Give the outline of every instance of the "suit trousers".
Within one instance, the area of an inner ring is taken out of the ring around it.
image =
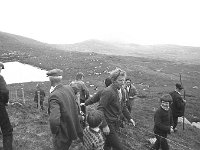
[[[169,146],[166,137],[167,139],[167,134],[158,134],[154,135],[156,136],[156,141],[153,146],[152,146],[150,150],[159,150],[161,147],[161,150],[169,150]]]

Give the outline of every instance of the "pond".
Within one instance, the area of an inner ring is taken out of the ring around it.
[[[35,82],[48,81],[48,77],[46,75],[47,70],[42,70],[39,68],[26,64],[25,64],[18,62],[6,62],[8,63],[4,63],[4,65],[5,69],[2,69],[1,73],[3,76],[7,84],[19,83],[30,82]]]

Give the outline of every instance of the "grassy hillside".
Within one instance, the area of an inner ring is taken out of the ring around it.
[[[9,61],[18,61],[39,67],[47,70],[55,68],[59,68],[64,70],[64,83],[67,84],[74,79],[75,74],[79,71],[82,71],[85,75],[85,81],[92,95],[95,92],[94,87],[103,88],[103,81],[109,74],[108,72],[117,67],[124,69],[132,80],[139,91],[139,99],[135,102],[133,112],[132,114],[137,124],[136,128],[127,126],[121,130],[121,140],[126,143],[127,149],[145,150],[149,148],[150,144],[146,139],[153,137],[152,131],[153,127],[153,116],[154,110],[159,106],[158,99],[162,94],[174,90],[174,84],[179,82],[179,72],[182,76],[182,81],[186,90],[187,105],[185,115],[188,120],[191,121],[200,119],[200,113],[199,111],[200,103],[199,99],[200,95],[199,91],[200,79],[200,68],[199,64],[193,64],[196,58],[196,57],[188,63],[183,63],[182,59],[173,61],[169,59],[158,59],[150,57],[152,54],[143,53],[145,57],[142,57],[112,55],[98,54],[102,52],[101,48],[111,54],[121,52],[125,52],[126,48],[122,49],[123,45],[119,44],[114,46],[112,44],[101,42],[97,44],[93,44],[97,41],[88,42],[84,48],[82,47],[83,43],[72,45],[67,50],[59,50],[56,48],[52,48],[52,45],[45,44],[34,40],[23,37],[0,32],[0,61],[6,62]],[[20,92],[21,87],[23,86],[25,94],[26,104],[22,106],[8,106],[8,109],[14,129],[15,144],[18,150],[22,150],[33,149],[37,150],[41,149],[48,150],[52,149],[52,145],[51,138],[48,126],[48,117],[45,110],[43,113],[39,113],[36,109],[33,102],[33,94],[36,83],[26,83],[22,84],[15,84],[9,85],[10,91],[18,90],[19,102],[23,96]],[[196,150],[200,149],[200,143],[198,139],[200,138],[200,130],[186,124],[186,129],[182,132],[182,126],[179,122],[179,132],[169,136],[171,149],[176,150],[185,150],[192,149]],[[126,47],[134,47],[138,50],[137,54],[142,53],[141,46],[139,45],[126,45]],[[50,87],[49,82],[44,82],[43,87],[47,95]],[[186,51],[191,50],[191,53],[198,53],[198,48],[189,47]],[[87,109],[92,109],[97,105],[93,105]],[[172,49],[169,45],[168,49],[173,53]],[[13,97],[10,101],[17,101]],[[45,102],[45,109],[47,109],[47,102]],[[177,46],[178,50],[184,48]],[[165,55],[162,50],[161,57]],[[151,49],[151,47],[146,46],[146,49]],[[99,53],[90,52],[92,51],[98,52]]]

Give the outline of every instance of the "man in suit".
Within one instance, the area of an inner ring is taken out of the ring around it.
[[[0,124],[1,129],[3,136],[3,149],[6,150],[11,150],[13,149],[12,145],[13,141],[13,129],[10,122],[7,111],[6,112],[6,108],[5,106],[7,105],[9,98],[9,89],[8,91],[6,83],[2,75],[0,74]],[[0,73],[1,73],[1,70],[4,69],[4,66],[2,62],[0,62]]]
[[[131,83],[131,79],[130,78],[126,78],[126,82],[124,83],[126,83],[124,88],[126,91],[127,99],[126,104],[129,111],[131,114],[132,108],[132,106],[134,102],[134,99],[137,97],[138,93],[138,92],[135,86]]]
[[[78,116],[78,110],[75,99],[75,95],[73,89],[69,85],[65,85],[61,84],[63,71],[59,69],[54,69],[47,72],[47,76],[48,76],[51,83],[51,91],[50,95],[48,99],[48,108],[50,127],[53,137],[54,150],[68,150],[73,140],[75,140],[79,137],[81,140],[82,138],[82,130]]]
[[[125,92],[123,88],[122,87],[124,84],[126,76],[126,72],[122,70],[119,67],[111,72],[110,76],[112,84],[103,90],[100,99],[99,104],[100,105],[96,108],[101,111],[103,115],[103,121],[102,126],[104,134],[105,132],[106,138],[104,150],[111,150],[112,147],[116,150],[123,150],[123,144],[120,142],[118,134],[119,128],[121,124],[121,118],[126,117],[128,121],[134,125],[135,127],[135,123],[130,114],[126,106],[125,101]]]
[[[175,90],[171,92],[170,93],[171,96],[173,100],[172,104],[170,105],[171,111],[172,109],[173,121],[174,124],[173,127],[175,133],[177,131],[176,127],[178,122],[178,117],[182,117],[184,114],[185,106],[186,102],[187,101],[183,99],[181,95],[181,90],[182,92],[183,88],[181,84],[178,83],[174,86],[176,86]]]

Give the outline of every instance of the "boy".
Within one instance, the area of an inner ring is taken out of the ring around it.
[[[102,123],[102,115],[101,111],[97,110],[90,111],[87,117],[87,122],[89,126],[86,127],[83,132],[83,140],[84,146],[86,150],[104,150],[104,142],[105,142],[101,131],[100,128],[99,128]]]
[[[159,150],[160,147],[163,150],[169,150],[169,147],[167,141],[167,134],[170,134],[170,132],[173,132],[173,122],[171,110],[169,106],[172,101],[172,98],[170,94],[164,94],[160,99],[161,105],[157,110],[154,115],[154,132],[156,137],[156,141],[152,147],[151,146],[151,150]]]

